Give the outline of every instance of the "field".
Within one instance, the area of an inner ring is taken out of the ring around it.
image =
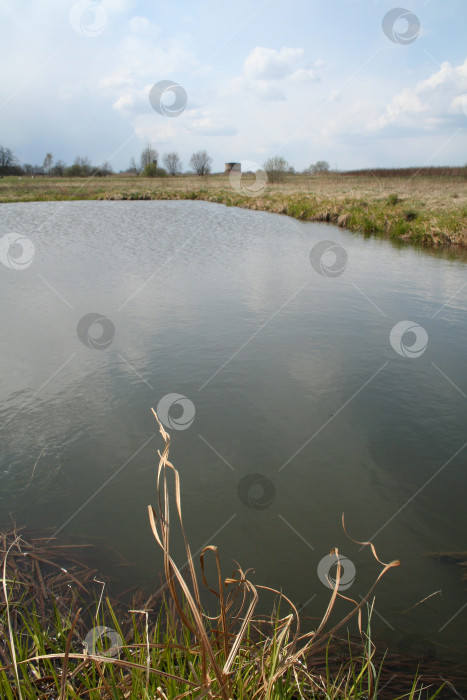
[[[361,171],[357,173],[331,173],[319,175],[286,175],[283,182],[262,184],[252,175],[244,175],[240,181],[231,182],[228,175],[220,174],[201,177],[194,175],[154,178],[125,175],[86,178],[6,177],[0,179],[0,202],[63,201],[70,200],[197,199],[284,214],[303,220],[333,222],[352,231],[430,246],[458,247],[467,248],[467,170],[463,168],[427,168],[423,169]]]

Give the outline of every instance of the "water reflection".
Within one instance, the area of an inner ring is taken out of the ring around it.
[[[357,236],[328,225],[303,223],[285,217],[197,202],[80,202],[2,205],[2,229],[32,237],[36,254],[27,270],[2,269],[1,351],[2,355],[0,421],[3,447],[0,480],[1,521],[7,522],[12,511],[18,520],[66,537],[75,533],[103,544],[111,542],[128,561],[128,569],[117,569],[121,581],[137,574],[150,582],[161,562],[146,522],[146,504],[154,499],[155,450],[161,444],[149,409],[170,393],[182,394],[195,404],[195,420],[188,430],[174,431],[172,457],[181,472],[185,520],[195,551],[215,537],[226,558],[256,568],[256,581],[281,588],[303,604],[311,598],[321,612],[329,594],[316,573],[319,562],[336,544],[357,566],[351,594],[362,596],[375,571],[371,559],[343,535],[340,515],[345,511],[349,531],[357,540],[373,536],[384,560],[401,557],[402,565],[378,593],[381,634],[413,633],[463,647],[464,610],[441,632],[437,631],[465,602],[465,591],[456,572],[424,556],[428,551],[464,549],[467,450],[463,450],[467,414],[465,253],[417,250]],[[428,348],[417,360],[399,356],[389,344],[391,329],[405,319],[420,325],[428,332]],[[348,255],[346,271],[334,279],[315,273],[309,262],[310,249],[321,240],[334,240]],[[99,350],[82,342],[77,331],[79,320],[92,312],[106,316],[116,330],[109,346]],[[422,615],[402,612],[440,587],[445,595]],[[258,494],[240,499],[239,489],[253,473]],[[262,500],[261,483],[274,486],[266,508],[250,507]]]

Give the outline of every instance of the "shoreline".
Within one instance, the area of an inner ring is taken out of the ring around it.
[[[101,178],[25,178],[11,177],[0,179],[0,203],[15,203],[49,201],[197,200],[286,215],[301,221],[326,222],[365,236],[386,239],[404,244],[456,251],[467,250],[467,180],[462,178],[422,177],[374,178],[336,174],[321,177],[289,176],[284,183],[267,185],[263,192],[254,193],[255,178],[246,174],[239,183],[230,183],[228,176],[222,175],[151,178],[116,176]]]

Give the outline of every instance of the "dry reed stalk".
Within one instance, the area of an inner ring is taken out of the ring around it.
[[[169,591],[182,621],[199,642],[203,661],[203,680],[200,690],[213,693],[213,679],[208,675],[209,669],[213,672],[219,686],[218,696],[228,700],[234,664],[246,639],[247,630],[252,623],[261,623],[253,617],[259,596],[259,590],[272,592],[282,604],[286,604],[291,610],[289,614],[276,621],[278,628],[273,636],[274,646],[277,650],[273,660],[272,637],[263,645],[260,657],[261,669],[256,680],[257,689],[253,698],[268,698],[276,682],[290,671],[299,676],[303,673],[303,662],[328,645],[330,641],[352,617],[357,616],[359,630],[362,635],[361,612],[378,582],[390,569],[400,565],[398,560],[386,564],[379,559],[374,546],[371,542],[356,542],[362,546],[369,547],[375,559],[382,567],[373,585],[359,603],[339,592],[339,585],[342,571],[338,550],[334,550],[338,562],[336,579],[328,606],[316,630],[300,636],[300,618],[296,607],[283,593],[269,587],[253,585],[239,566],[233,577],[222,579],[218,548],[210,544],[201,551],[200,560],[203,583],[218,599],[220,611],[217,617],[209,617],[202,610],[198,582],[191,550],[184,530],[182,514],[180,478],[177,470],[169,460],[170,437],[161,423],[156,412],[152,409],[164,442],[164,449],[159,453],[159,463],[157,477],[158,511],[149,506],[148,510],[153,535],[164,553],[164,565]],[[185,547],[192,588],[190,589],[170,552],[170,541],[169,474],[173,474],[174,494],[177,514]],[[353,603],[353,609],[329,630],[324,631],[338,597]],[[205,576],[205,557],[207,553],[214,553],[218,584],[218,590],[209,586]],[[219,638],[225,661],[222,667],[218,664]],[[240,596],[242,601],[234,618],[232,611],[235,599]],[[209,623],[215,621],[218,625],[215,634],[209,634]],[[191,612],[193,622],[187,617],[185,603]],[[226,599],[223,591],[232,588]],[[184,598],[180,597],[177,587],[177,581]],[[238,622],[240,626],[237,632],[233,631]]]

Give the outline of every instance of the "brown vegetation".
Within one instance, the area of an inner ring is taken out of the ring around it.
[[[193,175],[158,178],[148,178],[126,175],[103,178],[25,178],[9,177],[0,179],[0,202],[52,201],[101,199],[110,200],[137,200],[180,199],[204,200],[223,204],[284,214],[306,221],[319,221],[335,223],[350,230],[428,246],[455,246],[467,248],[467,181],[465,168],[429,168],[421,169],[362,171],[358,173],[286,174],[283,182],[270,183],[254,192],[255,174],[246,174],[242,178],[246,191],[233,187],[228,175],[220,174],[200,177]]]

